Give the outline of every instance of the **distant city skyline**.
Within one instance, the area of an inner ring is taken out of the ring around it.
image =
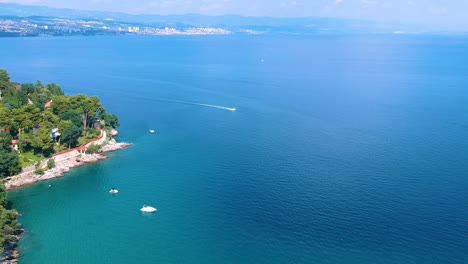
[[[196,13],[210,15],[219,15],[232,14],[250,16],[295,17],[314,16],[325,17],[396,21],[406,23],[423,23],[427,25],[434,25],[447,28],[460,28],[468,26],[468,19],[465,14],[468,10],[468,1],[450,0],[443,1],[429,0],[298,0],[136,0],[132,1],[124,0],[0,0],[0,3],[13,3],[85,10],[122,12],[133,14],[179,14]]]

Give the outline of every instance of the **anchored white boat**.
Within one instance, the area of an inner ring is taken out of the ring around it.
[[[115,193],[113,194],[118,193],[118,190],[114,188],[110,188],[112,189],[108,192],[111,193]]]
[[[144,205],[143,206],[140,210],[140,211],[145,212],[155,212],[158,210],[155,208],[150,206]]]
[[[149,130],[149,133],[154,134],[155,132],[155,130],[151,130],[153,129]]]

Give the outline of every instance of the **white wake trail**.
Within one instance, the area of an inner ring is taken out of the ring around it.
[[[235,111],[238,109],[229,107],[214,105],[213,105],[198,103],[191,103],[191,104],[203,106],[215,108],[227,110],[231,111]]]
[[[176,103],[194,105],[208,107],[215,108],[232,111],[236,111],[237,109],[233,107],[227,107],[223,106],[206,104],[194,102],[184,101],[174,100],[170,100],[158,99],[161,101]]]

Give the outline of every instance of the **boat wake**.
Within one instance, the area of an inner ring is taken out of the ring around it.
[[[190,104],[202,106],[215,108],[227,110],[231,111],[235,111],[238,109],[229,107],[214,105],[213,105],[198,103],[192,103]]]
[[[236,111],[237,109],[232,107],[228,107],[216,105],[206,104],[194,102],[184,101],[174,100],[170,100],[158,99],[161,101],[173,103],[177,103],[184,104],[194,105],[208,107],[221,109],[231,111]]]

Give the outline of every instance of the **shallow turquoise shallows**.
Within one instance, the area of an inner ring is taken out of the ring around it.
[[[23,216],[19,218],[27,232],[20,244],[21,264],[95,263],[226,264],[467,264],[468,257],[468,38],[425,36],[322,37],[284,36],[141,36],[26,38],[0,38],[0,68],[8,69],[13,80],[21,82],[57,82],[69,94],[83,93],[99,96],[108,111],[119,115],[121,120],[119,140],[132,143],[133,147],[113,153],[104,162],[74,169],[62,178],[39,183],[7,193],[13,205]],[[143,214],[139,210],[144,203],[158,208],[155,214]],[[233,111],[188,102],[238,108]],[[108,193],[113,186],[120,191],[116,196]]]

